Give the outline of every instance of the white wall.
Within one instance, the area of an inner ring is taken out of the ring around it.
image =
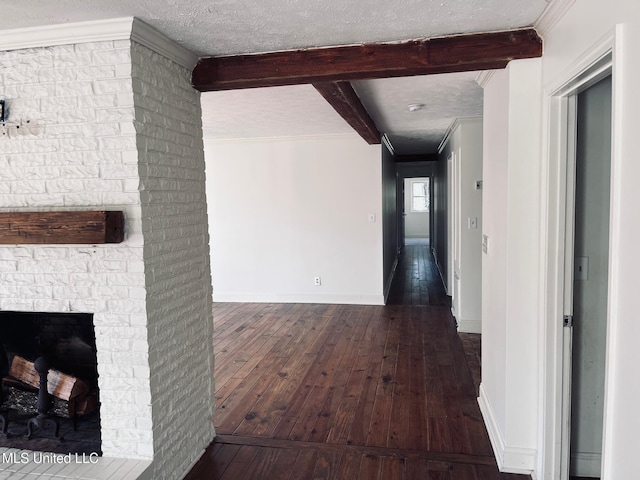
[[[602,478],[610,480],[635,478],[640,468],[636,437],[640,427],[640,416],[634,414],[640,393],[640,382],[636,381],[640,351],[637,347],[640,325],[637,319],[640,303],[637,287],[640,282],[639,263],[640,225],[637,221],[637,206],[640,202],[640,164],[634,160],[640,148],[640,136],[636,133],[637,113],[640,109],[640,92],[636,87],[640,74],[640,60],[636,53],[640,38],[640,10],[636,2],[621,0],[608,1],[583,0],[572,3],[564,17],[544,32],[544,54],[542,60],[513,61],[506,71],[496,72],[485,88],[485,125],[494,133],[485,135],[485,142],[484,228],[489,237],[489,251],[483,262],[485,286],[494,281],[483,293],[483,379],[480,402],[500,465],[509,470],[535,471],[537,479],[558,479],[557,456],[552,450],[557,441],[551,423],[558,386],[548,381],[557,370],[557,364],[550,365],[557,343],[560,318],[551,318],[556,288],[548,282],[558,247],[550,240],[555,234],[557,211],[549,192],[557,191],[556,152],[551,150],[549,106],[551,93],[579,73],[602,42],[620,24],[615,39],[612,192],[609,323],[607,356],[604,445]]]
[[[214,301],[306,302],[383,304],[382,256],[382,195],[381,146],[368,146],[356,135],[205,142]],[[314,276],[321,276],[322,286],[314,286]],[[375,215],[375,222],[369,222],[369,214]]]
[[[191,70],[133,41],[131,51],[133,94],[136,116],[136,139],[138,150],[139,185],[144,243],[144,267],[148,334],[154,457],[152,478],[179,478],[190,469],[215,436],[211,420],[215,403],[213,376],[213,329],[205,173],[200,102],[200,93],[191,87]]]
[[[429,238],[429,218],[430,212],[412,212],[412,183],[416,181],[426,181],[430,179],[419,176],[418,178],[410,178],[404,179],[404,208],[405,234],[405,238]]]
[[[483,320],[481,341],[482,359],[482,372],[481,397],[491,398],[491,409],[487,412],[483,409],[486,424],[499,432],[505,432],[506,370],[506,303],[503,298],[507,287],[506,231],[507,227],[507,197],[508,183],[507,179],[509,108],[509,71],[503,70],[494,73],[489,84],[484,87],[483,174],[483,220],[482,233],[489,238],[487,253],[482,255],[482,316]],[[494,446],[497,456],[501,452]]]
[[[466,119],[456,121],[450,134],[441,149],[439,161],[446,162],[452,152],[455,154],[455,166],[451,183],[454,187],[453,215],[449,217],[453,222],[453,238],[449,242],[450,248],[448,253],[453,256],[453,287],[449,289],[452,294],[452,310],[458,324],[458,330],[462,332],[480,333],[482,313],[481,239],[482,225],[482,190],[476,188],[476,182],[482,180],[483,157],[482,152],[482,119]],[[469,219],[477,219],[477,228],[469,228]]]
[[[488,238],[487,254],[482,256],[483,286],[482,299],[483,375],[480,393],[480,404],[499,465],[503,470],[524,473],[533,471],[536,462],[538,399],[538,327],[540,319],[538,301],[540,221],[539,191],[540,185],[539,159],[540,145],[540,59],[512,61],[506,70],[495,73],[485,87],[484,120],[487,130],[484,137],[483,232]]]

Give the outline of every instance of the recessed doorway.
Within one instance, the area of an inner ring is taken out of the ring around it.
[[[429,177],[404,178],[404,206],[403,210],[404,226],[404,245],[429,245],[430,229],[430,181]]]

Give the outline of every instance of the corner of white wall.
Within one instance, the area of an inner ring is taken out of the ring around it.
[[[482,331],[483,335],[483,391],[481,405],[502,470],[531,474],[536,466],[538,439],[539,383],[530,379],[538,379],[539,359],[538,344],[540,263],[539,258],[541,213],[539,207],[540,184],[541,114],[541,59],[511,62],[504,72],[496,72],[485,86],[485,132],[483,184],[483,233],[489,236],[489,251],[483,255]]]
[[[533,475],[537,459],[537,452],[535,449],[514,447],[506,445],[503,437],[495,417],[490,401],[482,384],[480,386],[480,395],[478,398],[478,402],[485,424],[494,453],[498,467],[501,472],[528,475]]]

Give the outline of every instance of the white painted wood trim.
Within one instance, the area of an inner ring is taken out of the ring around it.
[[[470,319],[457,319],[457,331],[460,333],[470,333],[481,334],[482,326],[482,321],[477,319],[476,320]]]
[[[185,48],[179,45],[149,25],[134,17],[126,17],[115,19],[42,26],[0,31],[0,51],[5,51],[31,48],[122,40],[131,40],[141,44],[183,66],[192,70],[198,60],[197,56]]]
[[[552,0],[547,6],[534,24],[534,27],[539,35],[543,37],[553,29],[553,28],[574,4],[576,0]]]
[[[514,447],[506,447],[504,454],[504,464],[501,470],[502,472],[526,475],[531,475],[533,472],[535,467],[537,456],[537,452],[535,449],[531,449]]]
[[[386,133],[382,135],[382,142],[389,150],[392,155],[395,155],[395,150],[388,137]]]
[[[495,70],[483,70],[485,71],[481,71],[476,75],[475,80],[478,85],[484,89],[485,87],[494,75],[495,74]]]
[[[4,51],[21,49],[95,42],[119,40],[125,40],[130,38],[134,17],[121,18],[97,21],[82,22],[5,30],[0,32],[0,51]]]
[[[387,280],[385,285],[384,294],[384,304],[386,305],[391,286],[397,270],[398,262],[398,256],[396,255],[392,269],[388,279]]]
[[[384,294],[376,295],[359,295],[337,294],[264,294],[247,292],[219,293],[213,293],[213,302],[265,303],[300,303],[323,304],[375,305],[384,305],[385,299]]]
[[[450,296],[450,293],[447,284],[443,275],[442,269],[440,264],[438,261],[436,252],[435,247],[432,247],[431,250],[432,256],[440,277],[445,289],[445,293]]]
[[[612,143],[612,171],[610,245],[611,250],[620,231],[616,215],[620,205],[617,193],[615,175],[619,171],[621,159],[617,155],[615,146],[619,140],[619,115],[622,99],[616,97],[616,70],[620,68],[616,53],[621,44],[622,26],[618,25],[587,49],[565,68],[562,74],[544,86],[543,131],[547,133],[543,140],[544,159],[542,163],[541,210],[546,213],[542,218],[540,259],[541,263],[541,310],[546,315],[541,325],[539,349],[542,353],[538,367],[540,372],[541,398],[539,429],[540,434],[538,472],[540,478],[559,478],[562,462],[560,449],[562,430],[562,376],[563,340],[562,329],[564,269],[564,231],[565,193],[562,186],[566,184],[566,146],[560,129],[566,128],[566,116],[562,117],[563,105],[567,96],[591,82],[607,67],[606,58],[613,51],[613,66],[614,96],[613,107],[614,137]],[[610,250],[610,295],[607,339],[613,338],[615,326],[615,274],[617,258]],[[606,478],[607,442],[607,426],[611,413],[607,407],[608,379],[605,385],[605,411],[603,453],[603,469]],[[607,353],[607,372],[614,370]]]
[[[477,400],[481,411],[491,444],[498,467],[502,471],[504,461],[505,443],[496,420],[483,384],[481,382],[479,389],[479,396]]]
[[[609,248],[609,282],[607,322],[607,341],[605,361],[605,376],[603,436],[601,468],[602,478],[612,478],[612,472],[615,468],[610,454],[613,450],[614,440],[614,435],[610,428],[619,412],[614,407],[612,387],[615,373],[621,369],[617,364],[617,358],[613,353],[613,340],[619,338],[620,334],[618,305],[619,307],[618,294],[620,290],[620,265],[627,261],[619,253],[618,244],[624,236],[625,226],[621,219],[620,213],[627,202],[622,197],[623,170],[623,160],[621,146],[623,138],[623,92],[625,88],[622,73],[626,68],[623,61],[624,37],[624,24],[617,24],[612,34],[611,42],[612,98],[612,122],[610,203]]]
[[[557,97],[569,95],[570,93],[578,88],[584,89],[598,81],[593,78],[602,79],[601,72],[610,67],[611,63],[607,57],[611,54],[616,38],[616,29],[608,32],[594,43],[570,64],[566,66],[564,70],[558,77],[545,86],[545,95]]]
[[[497,423],[487,395],[482,383],[480,385],[480,395],[478,398],[478,402],[485,424],[494,453],[498,467],[501,472],[528,475],[533,473],[536,462],[537,453],[535,449],[530,449],[517,447],[507,446]]]
[[[454,119],[450,126],[448,128],[441,142],[438,147],[438,153],[441,153],[448,142],[450,138],[458,127],[463,124],[467,124],[477,122],[482,122],[482,117],[462,117]]]
[[[175,62],[176,63],[192,71],[198,61],[198,57],[188,50],[167,37],[154,28],[134,17],[131,33],[131,40],[143,45]]]

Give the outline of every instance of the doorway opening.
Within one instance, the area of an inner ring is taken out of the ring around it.
[[[402,215],[404,223],[404,245],[429,245],[430,231],[430,207],[431,203],[430,182],[430,177],[415,177],[413,178],[405,178],[403,188],[403,211]]]
[[[571,387],[570,394],[569,475],[572,480],[600,478],[604,415],[604,401],[609,264],[610,183],[611,177],[611,75],[575,95],[576,140],[574,173],[569,172],[574,185],[573,232],[573,245],[568,247],[573,253],[572,283],[569,287],[573,292],[567,328],[571,339]]]
[[[594,50],[593,60],[550,96],[551,127],[549,177],[549,208],[550,218],[547,256],[550,261],[547,279],[547,349],[545,395],[544,474],[561,480],[600,479],[603,463],[606,401],[608,333],[611,314],[610,309],[611,230],[610,225],[612,206],[613,124],[613,60],[612,43],[604,43]]]

